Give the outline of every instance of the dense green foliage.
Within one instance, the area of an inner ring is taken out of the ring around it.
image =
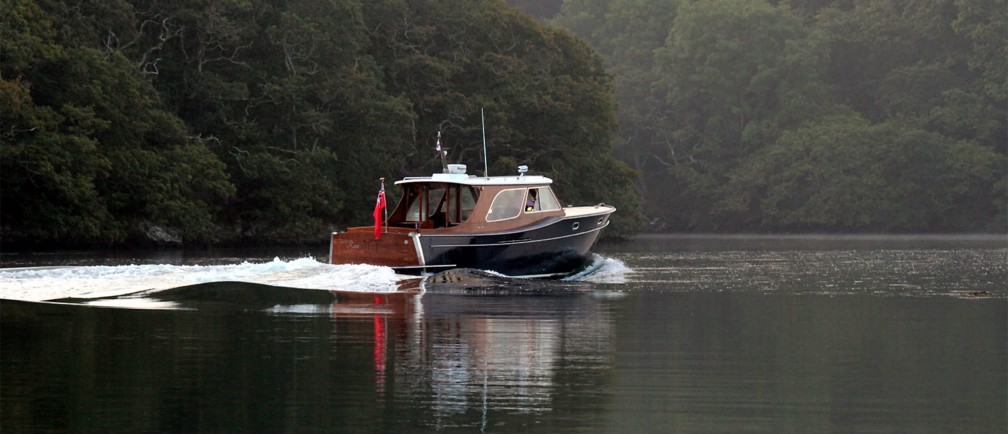
[[[677,230],[867,231],[1005,231],[1008,136],[1008,7],[1003,0],[947,0],[925,1],[863,0],[698,1],[676,0],[568,0],[554,21],[571,29],[599,51],[614,77],[615,96],[620,105],[617,155],[642,173],[639,186],[656,229]]]
[[[85,240],[108,243],[130,239],[137,232],[161,224],[170,225],[174,233],[164,234],[165,238],[203,239],[212,236],[214,208],[235,191],[223,172],[224,166],[202,143],[188,136],[183,121],[162,106],[157,92],[122,52],[102,48],[99,27],[115,27],[120,16],[97,3],[73,9],[61,4],[17,1],[5,14],[0,36],[3,63],[0,78],[0,181],[2,188],[2,219],[5,238]]]
[[[191,243],[321,242],[332,228],[367,223],[380,176],[392,179],[440,170],[433,148],[438,129],[444,132],[450,160],[482,168],[480,109],[485,109],[491,174],[513,173],[516,164],[528,164],[534,172],[554,177],[564,202],[612,202],[621,210],[612,234],[634,233],[643,221],[633,184],[637,174],[610,154],[617,121],[609,78],[598,55],[566,31],[544,25],[499,1],[295,0],[262,3],[243,0],[214,1],[86,0],[70,4],[56,0],[14,0],[4,5],[0,20],[0,229],[4,243],[118,244],[154,240]]]
[[[643,209],[658,230],[721,231],[1005,231],[1008,220],[1008,8],[1003,0],[878,1],[874,0],[592,0],[508,1],[556,26],[544,24],[497,0],[294,0],[273,2],[113,0],[105,1],[12,0],[0,13],[0,236],[6,245],[26,243],[122,244],[154,240],[188,244],[322,241],[330,229],[366,223],[379,179],[439,171],[432,143],[442,130],[449,160],[468,164],[472,173],[482,172],[481,108],[485,110],[491,174],[512,173],[518,163],[553,178],[565,203],[611,202],[621,210],[610,234],[627,235],[641,228]]]

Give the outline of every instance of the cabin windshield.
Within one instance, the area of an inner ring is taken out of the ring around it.
[[[393,213],[390,224],[407,227],[428,228],[450,227],[466,221],[474,209],[479,193],[475,188],[466,185],[433,183],[427,184],[418,183],[406,185],[403,198]]]
[[[534,212],[551,211],[561,209],[559,202],[553,193],[550,187],[546,186],[540,187],[530,188],[526,200],[525,212]]]
[[[486,218],[487,221],[495,221],[508,219],[517,217],[521,212],[524,206],[526,189],[509,189],[500,191],[495,197]]]

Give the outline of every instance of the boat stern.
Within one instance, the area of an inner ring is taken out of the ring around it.
[[[391,268],[414,267],[422,265],[418,258],[418,250],[415,244],[415,239],[409,231],[386,231],[381,233],[379,238],[375,239],[373,227],[353,227],[344,232],[334,232],[331,236],[329,264],[367,264],[393,267]]]

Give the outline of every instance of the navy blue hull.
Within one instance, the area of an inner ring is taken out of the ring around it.
[[[575,217],[549,219],[540,223],[513,231],[473,235],[420,235],[419,240],[423,255],[423,271],[430,272],[451,268],[470,268],[494,271],[511,276],[549,276],[567,274],[584,265],[590,257],[590,250],[597,240],[601,230],[608,225],[609,212]]]

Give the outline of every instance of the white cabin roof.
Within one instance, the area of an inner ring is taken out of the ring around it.
[[[552,183],[551,179],[547,177],[537,175],[515,176],[502,176],[480,177],[474,175],[443,173],[436,173],[430,176],[418,177],[407,177],[394,183],[397,185],[416,183],[422,183],[439,182],[460,184],[474,186],[487,186],[491,185],[498,186],[509,186],[548,185]]]

